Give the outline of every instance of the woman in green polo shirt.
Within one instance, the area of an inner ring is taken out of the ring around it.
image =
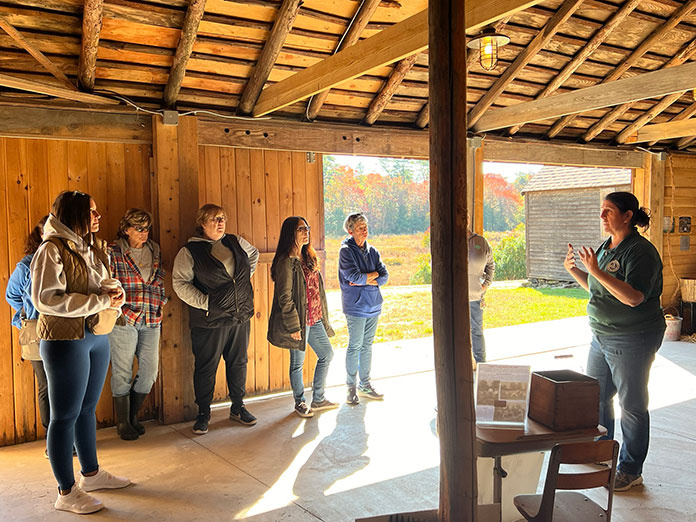
[[[649,440],[648,385],[650,368],[663,339],[665,324],[660,303],[662,291],[662,264],[659,254],[653,245],[637,232],[637,226],[648,228],[650,221],[648,211],[640,207],[635,196],[627,192],[614,192],[606,196],[601,206],[601,219],[604,232],[610,235],[595,252],[592,248],[582,247],[578,254],[587,271],[582,270],[576,265],[574,248],[569,244],[564,266],[577,282],[591,294],[587,309],[593,334],[586,372],[600,381],[600,423],[608,429],[607,438],[613,438],[614,431],[613,397],[618,394],[622,411],[621,424],[623,439],[615,481],[615,491],[624,491],[642,483],[642,467],[647,455]]]

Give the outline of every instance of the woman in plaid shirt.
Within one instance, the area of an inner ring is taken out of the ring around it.
[[[125,325],[116,325],[110,335],[112,375],[111,386],[116,411],[118,433],[123,440],[134,440],[145,433],[145,428],[138,422],[137,413],[151,389],[158,375],[159,344],[163,306],[166,302],[164,283],[164,271],[161,266],[160,245],[147,238],[153,221],[150,215],[146,210],[130,208],[120,220],[117,240],[109,248],[112,275],[121,282],[126,294],[126,302],[122,308]],[[138,371],[134,378],[132,372],[134,357],[138,357]]]

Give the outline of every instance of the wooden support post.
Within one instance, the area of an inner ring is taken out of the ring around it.
[[[153,116],[153,147],[156,183],[159,242],[162,250],[163,264],[167,271],[165,279],[166,293],[169,300],[165,308],[161,339],[161,374],[162,396],[161,420],[167,424],[193,419],[198,414],[194,406],[192,377],[193,371],[193,358],[190,346],[190,334],[188,326],[188,314],[184,304],[173,294],[171,272],[173,261],[180,248],[193,233],[198,205],[198,157],[197,118],[193,116],[179,118],[179,125],[164,125],[161,116]]]
[[[466,213],[467,209],[467,184],[466,101],[461,93],[466,91],[466,49],[461,43],[465,40],[464,2],[456,0],[444,0],[429,4],[430,103],[431,243],[433,274],[433,323],[440,445],[441,450],[439,520],[443,522],[467,522],[476,520],[477,486],[475,447],[475,422],[468,294],[468,269]]]
[[[661,159],[658,155],[644,152],[644,160],[642,168],[635,169],[633,179],[633,193],[637,198],[640,205],[649,209],[651,217],[651,225],[644,234],[653,244],[662,257],[663,254],[663,241],[662,222],[664,214],[664,192],[666,161]]]

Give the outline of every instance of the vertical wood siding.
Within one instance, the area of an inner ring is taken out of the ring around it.
[[[60,141],[52,140],[0,138],[0,272],[3,294],[0,304],[3,319],[0,323],[0,445],[8,445],[37,439],[45,434],[40,422],[35,381],[30,362],[22,361],[18,342],[18,330],[10,325],[12,311],[4,298],[7,281],[16,264],[23,256],[25,238],[40,218],[49,212],[51,203],[58,193],[64,190],[84,190],[92,195],[102,216],[99,236],[110,240],[115,237],[119,220],[129,206],[151,209],[149,159],[151,155],[151,146]],[[97,421],[100,426],[112,425],[113,419],[113,407],[108,376],[97,410]],[[152,415],[155,400],[151,397],[145,407],[145,416]]]
[[[672,155],[666,162],[664,186],[664,217],[675,217],[675,229],[673,233],[663,233],[663,274],[664,282],[662,302],[664,306],[678,303],[681,297],[678,292],[679,278],[696,279],[696,157],[688,155]],[[683,216],[691,217],[692,224],[690,233],[680,233],[678,229],[678,219]],[[685,251],[680,251],[680,242],[682,236],[688,236],[690,241],[690,248]],[[654,223],[654,226],[662,228],[662,223]]]
[[[573,281],[562,266],[567,250],[567,244],[571,243],[576,248],[583,246],[597,247],[603,240],[603,234],[599,217],[601,202],[605,194],[618,190],[630,190],[630,186],[526,192],[525,197],[527,261],[527,277],[536,279],[566,281]]]
[[[255,306],[248,352],[247,392],[249,396],[289,389],[289,351],[268,345],[266,334],[273,294],[270,267],[283,219],[291,215],[304,215],[312,228],[312,242],[324,259],[322,162],[319,154],[314,163],[309,163],[305,153],[195,146],[198,155],[178,152],[175,169],[157,182],[152,168],[152,146],[53,140],[0,138],[0,237],[0,277],[4,292],[10,274],[22,256],[26,236],[37,221],[48,212],[55,196],[62,190],[84,190],[92,195],[102,216],[100,236],[111,241],[115,238],[120,218],[128,207],[139,207],[150,211],[160,226],[153,229],[153,238],[162,244],[166,270],[171,271],[171,261],[193,230],[197,208],[204,203],[215,203],[224,207],[228,215],[227,231],[240,235],[260,249],[261,259],[253,279]],[[11,310],[5,299],[0,299],[0,309],[5,319],[0,322],[0,446],[34,440],[45,435],[39,416],[35,381],[31,365],[21,360],[17,329],[10,326]],[[174,411],[174,417],[189,418],[196,413],[192,390],[192,359],[186,307],[169,304],[165,310],[167,336],[163,333],[160,375],[142,411],[142,418],[163,418],[162,410]],[[114,417],[108,376],[97,410],[97,420],[100,427],[113,425]],[[178,141],[197,143],[195,126],[182,121],[178,133]],[[227,399],[224,368],[220,365],[214,399]],[[304,373],[305,381],[309,384],[316,357],[309,349]],[[158,154],[176,153],[161,149]]]

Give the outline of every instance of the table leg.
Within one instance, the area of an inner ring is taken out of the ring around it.
[[[500,505],[500,521],[502,522],[502,479],[507,477],[507,473],[502,467],[502,457],[496,456],[494,459],[493,476],[494,480],[493,485],[493,503]]]

